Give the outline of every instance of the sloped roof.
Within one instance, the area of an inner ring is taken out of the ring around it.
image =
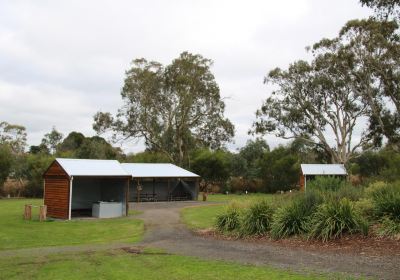
[[[61,166],[69,176],[126,176],[130,176],[122,167],[120,163],[116,160],[109,160],[87,159],[78,159],[60,158],[56,158],[56,160]]]
[[[347,175],[346,167],[342,164],[301,164],[301,168],[303,175]]]
[[[178,178],[200,177],[200,176],[177,166],[172,164],[166,163],[124,163],[120,165],[125,169],[125,171],[135,178],[153,178],[151,177]]]

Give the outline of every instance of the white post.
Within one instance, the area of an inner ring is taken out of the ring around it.
[[[69,200],[69,218],[67,219],[71,220],[71,216],[72,200],[72,190],[73,180],[73,176],[71,176],[70,181],[70,185]]]
[[[304,175],[304,190],[306,193],[306,186],[307,182],[306,175]]]

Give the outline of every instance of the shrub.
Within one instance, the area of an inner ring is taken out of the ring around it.
[[[365,193],[367,197],[372,197],[374,193],[378,191],[383,188],[387,187],[387,183],[382,181],[377,181],[367,185],[369,186],[365,189]]]
[[[259,201],[250,206],[244,213],[242,220],[240,231],[241,235],[261,235],[267,232],[270,228],[272,220],[273,213],[273,209],[267,201]]]
[[[331,191],[336,191],[346,182],[341,178],[339,178],[331,176],[316,176],[315,179],[307,182],[307,190],[312,189],[316,190]]]
[[[374,205],[375,215],[378,217],[384,217],[386,216],[392,219],[399,220],[400,222],[400,183],[396,183],[390,184],[375,189],[371,191],[371,195]]]
[[[282,238],[290,236],[304,233],[306,231],[310,216],[318,205],[322,202],[322,198],[320,194],[316,192],[310,191],[299,197],[298,197],[289,204],[277,210],[277,211],[273,217],[273,222],[271,228],[271,236],[274,238]]]
[[[400,238],[400,221],[398,220],[393,220],[388,217],[384,217],[382,220],[381,227],[379,231],[379,235],[384,236],[386,236]]]
[[[324,241],[340,237],[344,233],[350,233],[361,232],[367,235],[368,229],[368,225],[354,209],[354,207],[348,199],[344,198],[339,201],[329,201],[319,206],[314,214],[313,214],[309,224],[309,236],[313,238],[321,239]]]
[[[227,207],[227,209],[216,217],[216,226],[217,230],[221,232],[232,231],[238,229],[240,224],[240,211],[238,207],[232,205]]]
[[[362,198],[354,203],[355,211],[360,215],[363,217],[369,219],[367,220],[373,219],[374,213],[374,205],[372,200],[368,198]]]

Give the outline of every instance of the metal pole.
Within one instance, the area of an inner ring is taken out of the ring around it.
[[[307,180],[306,175],[304,175],[304,190],[306,193],[306,188]]]
[[[71,176],[70,181],[70,185],[69,200],[69,215],[68,219],[71,220],[71,216],[72,202],[72,190],[73,180],[73,176]]]

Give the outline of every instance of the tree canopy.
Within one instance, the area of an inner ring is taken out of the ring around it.
[[[114,117],[109,113],[98,112],[94,118],[95,122],[93,126],[96,131],[100,133],[110,130],[114,132],[114,139],[122,138],[127,139],[144,139],[147,149],[161,152],[168,156],[171,161],[181,165],[187,165],[189,161],[189,151],[197,147],[208,147],[214,149],[221,147],[225,143],[230,141],[234,134],[234,125],[224,116],[225,104],[221,98],[219,88],[211,71],[212,61],[197,54],[191,54],[185,51],[169,65],[164,66],[160,63],[143,59],[137,59],[133,61],[132,68],[127,71],[123,88],[121,93],[124,104]]]

